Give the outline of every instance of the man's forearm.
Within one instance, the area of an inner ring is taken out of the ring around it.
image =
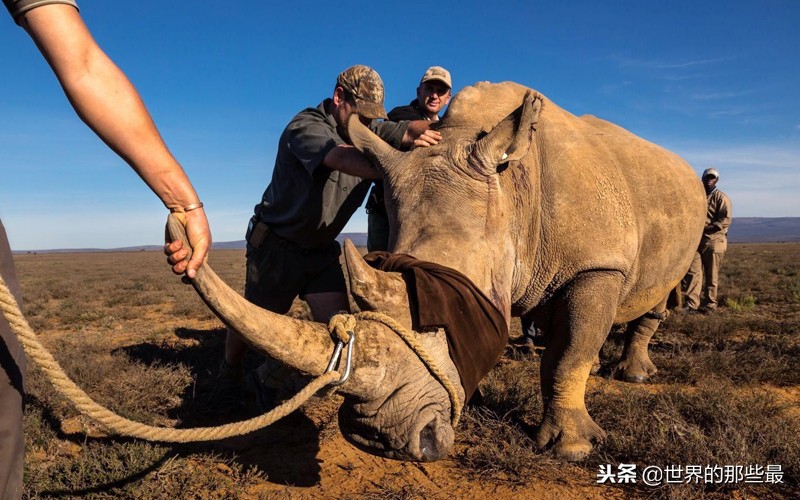
[[[341,144],[328,151],[322,163],[329,168],[348,174],[365,179],[381,179],[381,174],[361,152],[353,146]]]

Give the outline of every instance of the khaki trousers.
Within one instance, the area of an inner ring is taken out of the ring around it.
[[[25,358],[22,348],[4,316],[0,312],[0,499],[17,499],[22,496],[23,484],[24,440],[22,426],[25,368]],[[21,304],[21,295],[14,268],[10,249],[2,222],[0,222],[0,272],[7,285]]]
[[[710,245],[699,249],[695,255],[684,281],[686,291],[685,296],[686,307],[696,309],[701,306],[701,290],[705,302],[704,306],[709,309],[716,309],[718,305],[718,288],[719,270],[724,257],[725,249],[720,250],[718,245]]]

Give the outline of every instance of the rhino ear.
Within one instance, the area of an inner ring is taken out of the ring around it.
[[[524,97],[522,105],[506,117],[485,136],[477,141],[470,156],[471,164],[484,175],[491,175],[497,173],[499,165],[511,161],[520,161],[529,151],[535,126],[538,120],[542,104],[541,95],[529,90]]]
[[[363,311],[379,311],[388,315],[399,322],[405,327],[410,329],[412,325],[411,314],[406,284],[400,273],[385,272],[374,269],[366,263],[353,243],[348,238],[344,244],[344,256],[349,278],[350,292],[357,306]]]
[[[378,168],[383,172],[389,172],[399,163],[403,156],[401,152],[391,146],[375,134],[367,127],[363,125],[359,119],[357,114],[354,113],[349,117],[347,126],[348,134],[354,146],[360,151]]]

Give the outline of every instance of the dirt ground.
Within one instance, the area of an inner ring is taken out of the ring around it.
[[[537,450],[529,438],[541,417],[537,352],[512,347],[481,386],[485,401],[466,409],[451,456],[438,462],[420,464],[383,459],[359,451],[341,437],[336,419],[339,396],[314,400],[266,430],[220,442],[185,445],[152,444],[108,435],[55,394],[38,369],[29,367],[26,425],[26,497],[221,498],[490,498],[793,497],[797,490],[800,377],[796,369],[800,354],[800,269],[800,245],[733,245],[723,282],[727,306],[715,317],[676,316],[666,321],[650,352],[660,371],[649,384],[633,385],[613,380],[607,373],[622,346],[611,338],[601,355],[605,370],[588,381],[587,408],[610,435],[585,462],[570,464],[555,460],[547,450]],[[95,399],[129,418],[157,425],[188,427],[221,424],[254,416],[256,411],[238,396],[217,387],[216,372],[223,348],[224,328],[187,286],[178,284],[156,252],[23,255],[15,256],[26,299],[25,313],[34,329],[70,375]],[[781,462],[785,475],[784,485],[773,487],[744,485],[660,487],[597,484],[598,467],[603,464],[637,463],[641,466],[688,463],[724,464]],[[227,251],[212,254],[211,265],[235,290],[243,287],[243,252]],[[512,337],[520,334],[519,321],[512,322]],[[247,359],[251,368],[259,364],[256,356]],[[291,314],[304,315],[301,302]]]

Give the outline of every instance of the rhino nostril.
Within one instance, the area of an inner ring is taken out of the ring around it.
[[[442,443],[437,437],[437,420],[433,419],[420,431],[419,440],[419,448],[422,461],[434,461],[442,458],[442,455],[447,453],[447,449],[442,449]]]

